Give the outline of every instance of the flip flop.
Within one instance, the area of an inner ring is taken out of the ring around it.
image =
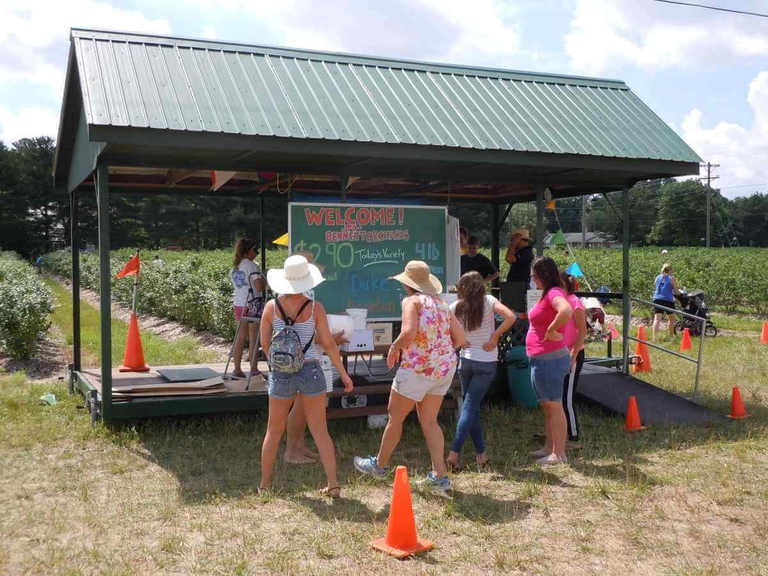
[[[329,487],[327,486],[319,490],[320,495],[328,496],[333,499],[337,499],[341,498],[340,487],[336,486],[337,487]]]

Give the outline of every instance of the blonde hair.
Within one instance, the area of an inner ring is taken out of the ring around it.
[[[250,249],[256,247],[256,240],[250,237],[240,238],[235,246],[233,262],[233,269],[237,270],[240,264],[247,254]]]
[[[673,272],[673,268],[671,264],[670,263],[666,263],[662,265],[661,274],[668,274],[672,272]]]

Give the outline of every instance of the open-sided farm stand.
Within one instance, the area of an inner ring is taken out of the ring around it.
[[[536,249],[543,249],[545,189],[558,198],[623,190],[623,204],[616,209],[623,219],[623,355],[605,377],[629,379],[629,188],[639,180],[697,174],[700,158],[621,81],[517,72],[144,35],[73,29],[54,170],[56,184],[71,195],[74,351],[71,382],[91,399],[95,414],[107,421],[136,417],[266,408],[266,393],[231,391],[226,394],[147,398],[117,403],[112,387],[119,382],[111,354],[109,197],[116,194],[223,195],[251,198],[264,214],[272,200],[286,194],[295,202],[438,206],[460,203],[489,205],[493,258],[499,260],[499,228],[515,202],[537,202]],[[79,298],[78,201],[82,193],[97,195],[101,286],[101,371],[85,372],[81,365]],[[212,192],[211,170],[236,173],[223,186]],[[350,281],[342,271],[333,284],[343,291]],[[376,248],[374,242],[357,238],[356,247]],[[390,383],[376,384],[385,394]],[[328,265],[326,253],[318,261]]]

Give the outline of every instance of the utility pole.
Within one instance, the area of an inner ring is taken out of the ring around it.
[[[710,206],[711,202],[711,181],[720,177],[711,175],[712,169],[720,167],[719,165],[708,162],[705,164],[700,165],[707,168],[707,174],[706,178],[707,182],[706,193],[706,231],[705,235],[706,243],[706,247],[710,249],[710,228],[711,210]]]
[[[582,195],[582,248],[586,248],[587,244],[586,243],[586,231],[587,226],[586,221],[587,223],[586,217],[587,197]]]

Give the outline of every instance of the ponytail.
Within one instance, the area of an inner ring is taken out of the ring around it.
[[[244,237],[239,239],[236,245],[235,244],[233,263],[233,269],[237,270],[243,259],[245,259],[247,254],[251,248],[255,248],[256,244],[255,239],[248,237]]]

